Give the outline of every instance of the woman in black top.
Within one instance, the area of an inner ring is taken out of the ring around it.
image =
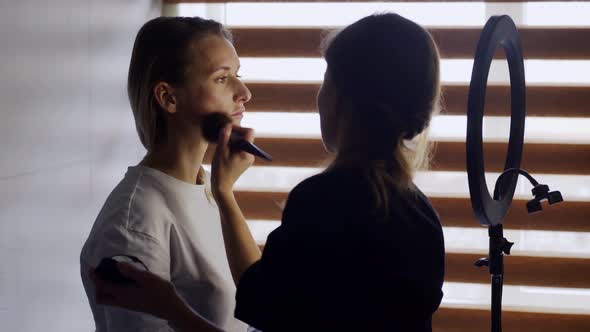
[[[236,317],[264,331],[430,331],[430,318],[442,299],[443,264],[444,260],[442,232],[436,215],[421,192],[390,193],[391,210],[388,218],[381,220],[375,216],[370,185],[363,176],[364,170],[356,168],[336,168],[303,181],[291,192],[283,216],[281,226],[269,235],[261,259],[248,268],[242,275],[238,285]]]
[[[444,244],[441,226],[436,213],[424,195],[412,182],[413,173],[424,154],[424,131],[438,105],[440,92],[438,51],[429,33],[418,25],[396,14],[379,14],[366,17],[324,39],[323,50],[328,66],[318,100],[323,142],[327,150],[334,154],[334,161],[325,171],[302,182],[290,192],[284,212],[281,225],[269,235],[261,256],[232,193],[233,183],[252,163],[254,157],[241,153],[234,153],[227,148],[230,127],[223,129],[212,167],[213,193],[220,210],[228,260],[237,286],[235,316],[262,331],[431,331],[431,318],[441,302],[444,271]],[[140,272],[120,263],[121,272],[138,282],[136,287],[125,287],[109,284],[94,277],[102,303],[151,313],[169,320],[180,329],[188,331],[203,327],[207,322],[187,307],[170,284],[146,272]],[[246,130],[247,139],[253,140],[253,132]]]

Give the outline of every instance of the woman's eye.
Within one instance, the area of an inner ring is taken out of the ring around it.
[[[220,83],[224,83],[226,82],[228,78],[227,76],[224,76],[219,78],[216,80]]]

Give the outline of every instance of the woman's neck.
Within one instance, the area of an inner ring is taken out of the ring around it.
[[[203,184],[198,181],[198,176],[208,144],[202,139],[181,139],[178,137],[169,137],[166,141],[155,145],[146,155],[139,165],[152,168],[185,182],[192,184]]]

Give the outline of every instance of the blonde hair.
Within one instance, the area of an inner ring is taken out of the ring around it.
[[[339,108],[338,115],[341,126],[337,153],[328,169],[349,166],[361,167],[374,195],[375,213],[384,219],[388,217],[392,186],[399,193],[414,191],[412,179],[417,169],[427,169],[430,158],[430,147],[427,128],[433,115],[439,110],[440,92],[439,52],[431,36],[424,28],[396,14],[370,15],[337,32],[328,35],[322,43],[323,53],[328,65],[330,81],[347,107]]]

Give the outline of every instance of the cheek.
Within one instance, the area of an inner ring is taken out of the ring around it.
[[[232,111],[231,107],[232,103],[231,95],[229,95],[221,88],[213,86],[203,86],[195,96],[193,105],[194,105],[193,109],[199,113],[222,112],[230,112]]]
[[[325,94],[320,93],[317,100],[318,106],[318,110],[320,119],[320,123],[321,133],[323,143],[326,150],[332,153],[335,153],[337,149],[337,142],[338,130],[337,117],[334,102],[330,97]]]
[[[326,100],[325,90],[322,86],[318,92],[316,99],[316,103],[318,108],[318,111],[320,111],[320,116],[322,110],[325,109],[325,98]]]
[[[235,111],[235,106],[233,100],[233,95],[227,92],[228,89],[207,87],[203,87],[200,92],[199,96],[194,101],[191,114],[200,116],[204,114],[216,112],[221,112],[230,115]],[[241,126],[242,118],[240,117],[231,117],[233,125]]]
[[[322,132],[329,130],[331,120],[332,106],[330,103],[329,97],[326,93],[322,87],[319,92],[317,98],[317,105],[320,118],[320,121]]]
[[[328,151],[332,152],[335,142],[335,130],[334,125],[335,127],[333,116],[330,109],[326,107],[322,107],[319,111],[320,122],[321,134],[323,142],[325,147]]]
[[[331,141],[334,135],[334,126],[332,121],[330,117],[324,114],[324,115],[320,117],[321,129],[323,137],[328,140]]]

